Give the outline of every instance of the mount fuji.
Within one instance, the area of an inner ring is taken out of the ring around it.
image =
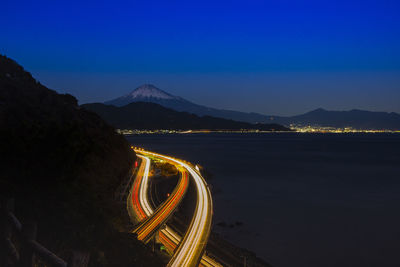
[[[134,102],[148,102],[155,103],[160,105],[177,111],[181,111],[195,114],[201,116],[207,115],[210,116],[252,123],[263,123],[270,122],[269,117],[258,113],[250,113],[228,110],[211,108],[193,103],[178,96],[172,95],[150,84],[145,84],[140,86],[128,94],[106,102],[103,104],[121,107]]]
[[[196,104],[177,96],[172,95],[150,84],[146,84],[137,88],[128,94],[110,101],[103,104],[121,107],[134,102],[148,102],[155,103],[174,110],[191,113],[200,116],[209,116],[251,123],[276,123],[288,126],[292,124],[297,125],[307,125],[333,127],[341,128],[346,127],[352,127],[358,129],[387,129],[400,130],[400,114],[384,112],[374,112],[361,110],[337,111],[331,111],[320,108],[300,115],[287,117],[279,116],[269,116],[256,113],[250,113],[228,110],[212,108]]]

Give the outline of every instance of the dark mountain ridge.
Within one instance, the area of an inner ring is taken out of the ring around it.
[[[360,110],[340,111],[330,111],[319,109],[303,114],[294,116],[277,116],[265,115],[257,113],[251,113],[228,110],[211,108],[196,104],[177,96],[172,95],[159,89],[153,85],[149,84],[145,84],[137,88],[127,95],[105,102],[105,104],[121,107],[133,102],[149,102],[158,104],[171,109],[195,114],[201,116],[209,116],[251,123],[273,123],[282,124],[289,127],[292,124],[305,126],[306,125],[332,127],[340,128],[349,127],[360,129],[379,129],[400,130],[400,114],[394,113],[364,111]]]
[[[300,115],[289,117],[275,117],[273,121],[279,123],[286,125],[296,124],[304,126],[308,125],[341,128],[350,127],[358,129],[377,129],[400,130],[400,114],[392,112],[391,113],[385,112],[374,112],[355,109],[348,111],[330,111],[320,108],[313,111]]]
[[[140,86],[127,95],[108,101],[103,103],[107,105],[113,105],[119,107],[121,107],[130,103],[139,102],[149,102],[158,104],[171,109],[195,114],[201,116],[209,116],[223,118],[232,120],[241,121],[252,123],[259,123],[268,122],[267,116],[256,113],[250,113],[228,110],[211,108],[193,103],[178,96],[172,95],[150,84],[145,84]]]
[[[160,129],[183,130],[229,130],[256,129],[266,131],[289,131],[290,129],[277,124],[254,124],[207,116],[201,117],[191,113],[175,111],[158,104],[146,102],[135,102],[130,104],[120,107],[98,103],[81,105],[82,107],[96,113],[113,126],[120,129],[144,129],[149,130]]]

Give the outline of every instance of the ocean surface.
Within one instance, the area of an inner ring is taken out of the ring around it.
[[[253,134],[233,134],[215,133],[209,134],[137,135],[126,137],[133,145],[188,160],[201,165],[212,174],[212,178],[214,210],[213,231],[217,232],[233,243],[250,250],[276,267],[337,267],[400,266],[400,134],[310,134],[288,133]]]

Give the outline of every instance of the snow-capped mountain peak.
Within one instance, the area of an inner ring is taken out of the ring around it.
[[[143,98],[147,98],[168,99],[177,99],[177,97],[173,96],[162,90],[150,84],[145,84],[141,86],[140,86],[124,97],[129,97],[133,99]]]

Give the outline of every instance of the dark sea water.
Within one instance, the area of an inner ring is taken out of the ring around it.
[[[334,267],[400,266],[400,134],[313,134],[280,133],[276,134],[202,134],[172,135],[136,135],[127,138],[134,145],[201,164],[214,175],[210,182],[213,186],[214,216],[213,229],[232,242],[253,251],[259,256],[277,267]],[[216,225],[219,221],[234,225],[236,221],[243,222],[243,226],[223,227]]]

